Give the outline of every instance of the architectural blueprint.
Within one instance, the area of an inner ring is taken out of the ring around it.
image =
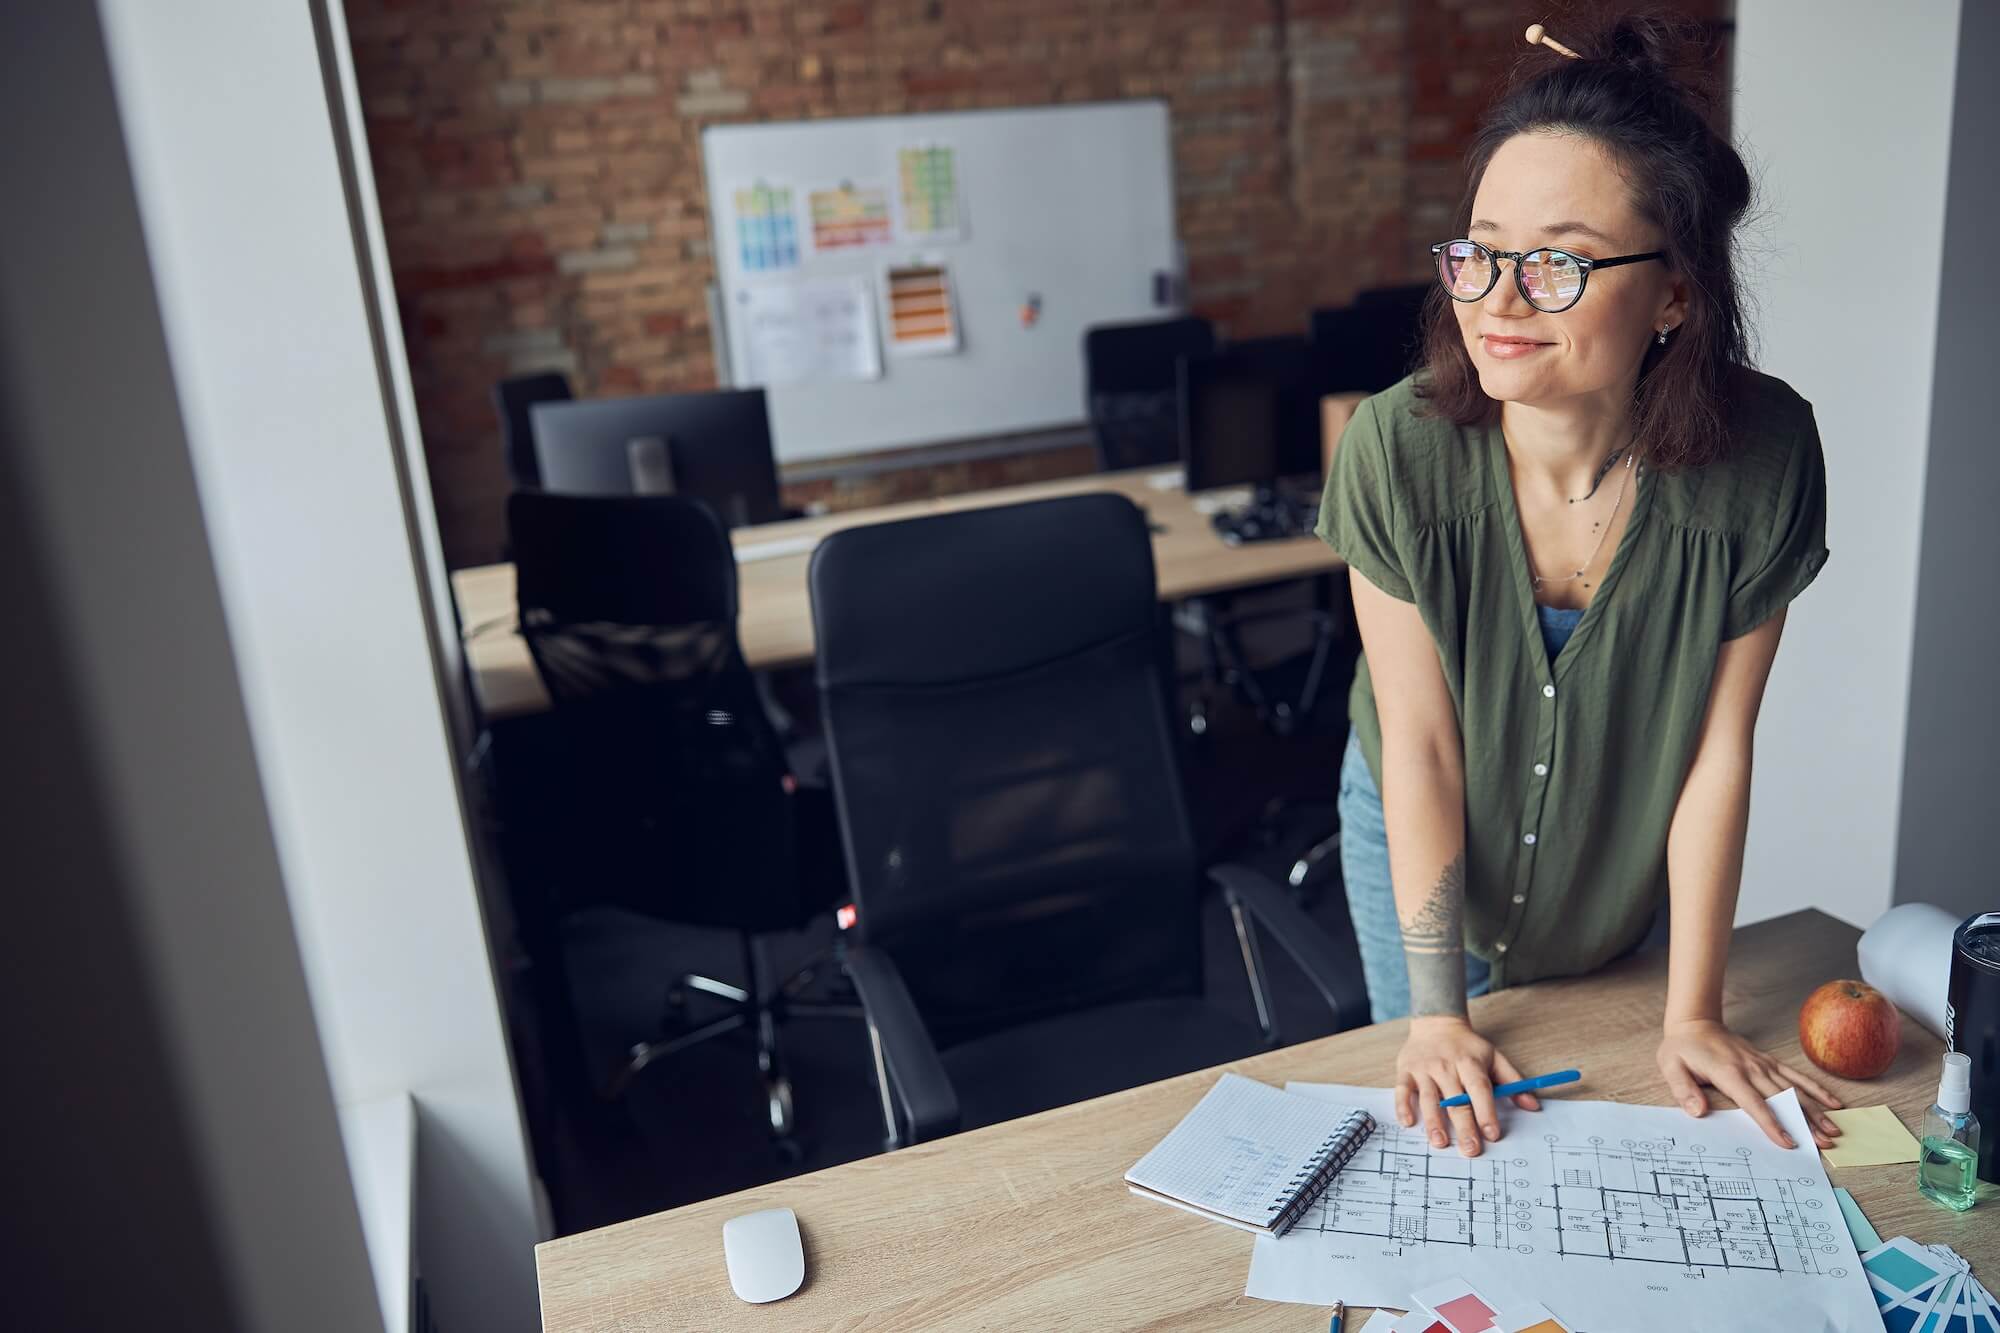
[[[1801,1148],[1780,1150],[1741,1111],[1720,1111],[1697,1121],[1676,1109],[1546,1098],[1539,1114],[1504,1109],[1504,1137],[1476,1159],[1429,1146],[1421,1131],[1398,1125],[1389,1089],[1293,1083],[1290,1090],[1370,1111],[1381,1126],[1286,1238],[1257,1240],[1246,1294],[1273,1300],[1406,1306],[1410,1291],[1447,1276],[1520,1291],[1590,1333],[1686,1328],[1856,1333],[1881,1327],[1872,1296],[1794,1093],[1771,1099],[1772,1107]]]

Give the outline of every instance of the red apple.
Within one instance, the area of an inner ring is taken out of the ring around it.
[[[1859,980],[1835,980],[1822,985],[1809,995],[1802,1007],[1799,1022],[1800,1043],[1806,1055],[1819,1067],[1838,1076],[1856,1079],[1871,1079],[1886,1070],[1896,1057],[1900,1038],[1900,1016],[1894,1004],[1874,988]]]

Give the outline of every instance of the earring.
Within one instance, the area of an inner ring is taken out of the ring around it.
[[[1667,336],[1671,326],[1666,325],[1662,325],[1658,332],[1656,339],[1657,344],[1661,346],[1665,345],[1667,341]]]

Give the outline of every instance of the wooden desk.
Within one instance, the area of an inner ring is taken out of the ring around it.
[[[1121,1175],[1177,1122],[1216,1075],[1209,1070],[544,1244],[536,1256],[547,1333],[630,1333],[674,1329],[1272,1329],[1292,1333],[1314,1326],[1310,1309],[1244,1297],[1252,1237],[1128,1194]],[[1473,1001],[1474,1020],[1525,1069],[1579,1065],[1589,1077],[1577,1096],[1668,1105],[1653,1059],[1664,1003],[1664,955],[1654,953],[1590,978],[1519,988]],[[1809,910],[1737,931],[1726,996],[1727,1018],[1737,1029],[1789,1062],[1803,1061],[1796,1039],[1797,1007],[1815,984],[1856,973],[1855,929]],[[1913,1164],[1830,1170],[1834,1183],[1850,1188],[1880,1234],[1950,1244],[1988,1279],[2000,1273],[2000,1231],[1988,1202],[1961,1216],[1927,1203],[1915,1191]],[[730,1216],[772,1206],[795,1207],[806,1240],[808,1278],[800,1294],[769,1306],[743,1305],[729,1291],[720,1226]],[[1407,1023],[1397,1022],[1336,1035],[1225,1066],[1278,1086],[1290,1079],[1387,1085]],[[1866,1085],[1832,1080],[1851,1105],[1887,1102],[1911,1126],[1934,1097],[1941,1043],[1906,1019],[1902,1049],[1890,1072]],[[1521,1133],[1533,1117],[1514,1111],[1508,1132]]]
[[[1156,488],[1150,481],[1157,469],[1087,476],[844,512],[741,529],[731,535],[736,547],[817,539],[844,528],[975,508],[1102,491],[1124,494],[1145,510],[1158,528],[1153,541],[1160,598],[1168,601],[1340,569],[1340,560],[1316,537],[1226,546],[1184,490]],[[524,643],[515,632],[515,583],[510,563],[460,570],[451,577],[466,634],[466,651],[481,706],[489,720],[541,711],[549,704]],[[754,670],[810,663],[815,653],[807,581],[810,549],[801,553],[739,562],[739,632],[746,660]]]

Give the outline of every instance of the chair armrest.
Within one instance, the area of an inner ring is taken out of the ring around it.
[[[952,1086],[906,986],[892,959],[886,953],[863,946],[848,946],[842,961],[861,1001],[869,1031],[887,1076],[883,1095],[893,1100],[909,1130],[906,1141],[892,1123],[887,1134],[891,1148],[955,1133],[960,1123],[960,1108]]]
[[[1209,868],[1209,878],[1222,889],[1226,901],[1243,906],[1302,969],[1330,1006],[1338,1029],[1341,1011],[1339,991],[1348,971],[1323,929],[1268,877],[1243,865],[1223,864]]]

